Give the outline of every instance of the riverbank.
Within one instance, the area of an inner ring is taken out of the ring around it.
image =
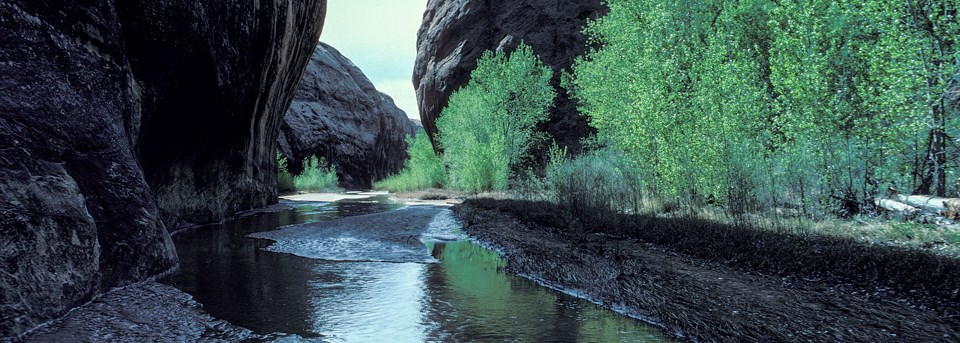
[[[701,222],[669,223],[664,219],[650,219],[631,228],[620,227],[608,232],[563,228],[562,213],[543,203],[470,200],[453,208],[466,233],[503,253],[508,262],[508,271],[536,280],[551,287],[570,290],[607,307],[618,309],[662,326],[692,341],[912,341],[935,342],[960,340],[960,320],[954,284],[946,273],[956,270],[956,261],[921,253],[878,247],[861,247],[855,242],[822,240],[739,231],[729,228],[705,229]],[[885,261],[896,265],[889,266],[863,265],[854,270],[830,270],[839,263],[881,263]],[[849,257],[834,261],[821,260],[821,266],[804,266],[812,261],[847,252]],[[920,278],[892,288],[890,281],[912,276]],[[895,275],[897,269],[918,266],[929,270],[908,271]],[[797,258],[796,265],[789,265],[787,258],[812,255],[808,260]],[[713,242],[694,246],[698,239]],[[852,278],[866,275],[871,277],[857,281]],[[679,224],[700,226],[683,228]],[[794,248],[801,251],[778,251]]]

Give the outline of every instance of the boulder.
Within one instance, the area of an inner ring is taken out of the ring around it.
[[[321,42],[315,50],[298,89],[294,101],[284,117],[279,143],[283,154],[287,157],[291,172],[300,173],[304,159],[314,155],[323,158],[335,167],[342,187],[350,189],[368,189],[376,181],[398,172],[403,166],[406,156],[405,136],[416,133],[413,123],[388,95],[379,92],[360,69],[333,47]]]
[[[279,123],[319,34],[326,2],[281,0],[268,3],[200,2],[173,0],[134,2],[83,0],[57,1],[0,0],[0,105],[0,340],[16,337],[111,288],[130,284],[169,271],[178,264],[168,230],[186,223],[216,222],[237,211],[275,201],[275,154]]]
[[[517,0],[495,1],[467,0],[429,0],[418,36],[417,56],[413,78],[416,87],[421,120],[426,131],[433,136],[437,131],[435,123],[451,94],[469,81],[470,73],[476,66],[480,56],[487,50],[511,51],[522,42],[531,46],[536,54],[555,71],[552,83],[557,90],[558,95],[544,129],[561,145],[578,151],[579,140],[593,133],[586,120],[578,114],[576,102],[559,86],[561,71],[568,70],[577,57],[588,50],[587,40],[581,31],[587,20],[596,18],[606,11],[600,0],[575,1],[571,0]]]
[[[960,199],[955,198],[944,201],[945,209],[945,217],[950,220],[960,220]]]

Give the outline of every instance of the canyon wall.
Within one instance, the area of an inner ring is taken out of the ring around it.
[[[70,0],[53,3],[33,0],[0,0],[0,105],[0,338],[17,336],[108,289],[143,280],[174,268],[178,262],[167,228],[222,220],[235,212],[275,201],[275,152],[281,117],[292,99],[302,71],[320,34],[326,1],[279,0],[267,2],[196,2],[181,0],[138,2]]]
[[[284,118],[279,142],[282,153],[287,157],[290,170],[296,173],[302,169],[302,160],[314,155],[325,159],[336,169],[341,186],[350,189],[369,189],[373,182],[399,172],[407,158],[405,136],[416,133],[414,124],[389,96],[377,90],[360,69],[333,47],[321,42],[315,49],[292,104]]]
[[[425,130],[433,136],[437,131],[436,120],[447,103],[451,94],[469,81],[470,73],[476,66],[480,56],[487,50],[511,51],[522,42],[531,46],[536,54],[555,71],[552,83],[557,90],[558,95],[544,128],[560,145],[578,149],[580,140],[593,132],[584,118],[578,114],[575,101],[560,87],[560,71],[569,69],[575,58],[585,53],[588,47],[585,35],[580,32],[589,19],[594,19],[606,12],[600,0],[575,1],[571,0],[517,0],[495,1],[469,0],[429,0],[418,36],[418,52],[413,78],[417,93],[421,119]]]

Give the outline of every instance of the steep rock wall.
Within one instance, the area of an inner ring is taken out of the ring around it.
[[[316,48],[299,87],[292,105],[284,117],[280,140],[281,150],[288,160],[291,171],[298,172],[302,169],[302,160],[313,155],[324,158],[335,167],[342,187],[350,189],[369,189],[372,183],[395,173],[402,169],[406,156],[406,135],[415,133],[414,124],[389,96],[378,91],[360,69],[333,47],[321,42]]]
[[[552,82],[559,94],[544,129],[562,145],[577,149],[579,140],[592,132],[585,119],[577,114],[576,103],[559,87],[560,71],[569,68],[577,57],[587,50],[586,37],[580,32],[588,19],[596,18],[606,12],[600,0],[575,1],[571,0],[517,0],[495,1],[471,0],[429,0],[418,36],[418,52],[413,78],[417,93],[421,119],[425,130],[432,135],[436,133],[436,120],[452,93],[469,81],[470,72],[476,67],[477,59],[487,50],[512,51],[521,41],[531,46],[545,63],[553,68],[555,73]]]
[[[183,223],[217,221],[237,210],[268,203],[273,195],[276,141],[280,118],[290,100],[321,26],[326,1],[276,1],[269,3],[196,2],[180,1],[125,2],[82,0],[51,2],[28,0],[0,0],[0,95],[0,339],[14,337],[112,287],[140,281],[176,267],[177,258],[167,230]]]
[[[217,221],[238,211],[265,205],[276,200],[275,161],[279,125],[293,97],[304,68],[319,37],[326,1],[279,0],[260,3],[253,2],[161,0],[117,2],[133,70],[143,90],[143,117],[138,146],[146,178],[155,193],[162,218],[168,226],[177,227]]]

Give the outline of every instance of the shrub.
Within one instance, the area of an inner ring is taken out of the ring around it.
[[[311,156],[304,164],[304,169],[301,174],[293,177],[293,183],[296,189],[300,191],[339,191],[338,179],[334,168],[328,165],[324,158],[319,159],[315,156]]]
[[[618,213],[641,211],[643,182],[638,172],[627,155],[609,148],[599,150],[573,158],[567,158],[564,150],[553,148],[550,153],[550,163],[547,169],[547,185],[554,193],[558,204],[568,209],[573,217],[593,223],[601,223]]]
[[[290,193],[296,191],[296,188],[294,184],[294,180],[293,176],[289,173],[288,169],[288,163],[286,158],[278,152],[276,157],[277,159],[278,172],[277,181],[278,192],[283,193]]]
[[[425,132],[421,131],[417,134],[406,138],[408,146],[407,153],[409,157],[405,164],[404,169],[399,173],[384,180],[375,183],[373,187],[394,192],[410,191],[435,187],[442,187],[447,175],[441,158],[437,156],[429,139]]]

